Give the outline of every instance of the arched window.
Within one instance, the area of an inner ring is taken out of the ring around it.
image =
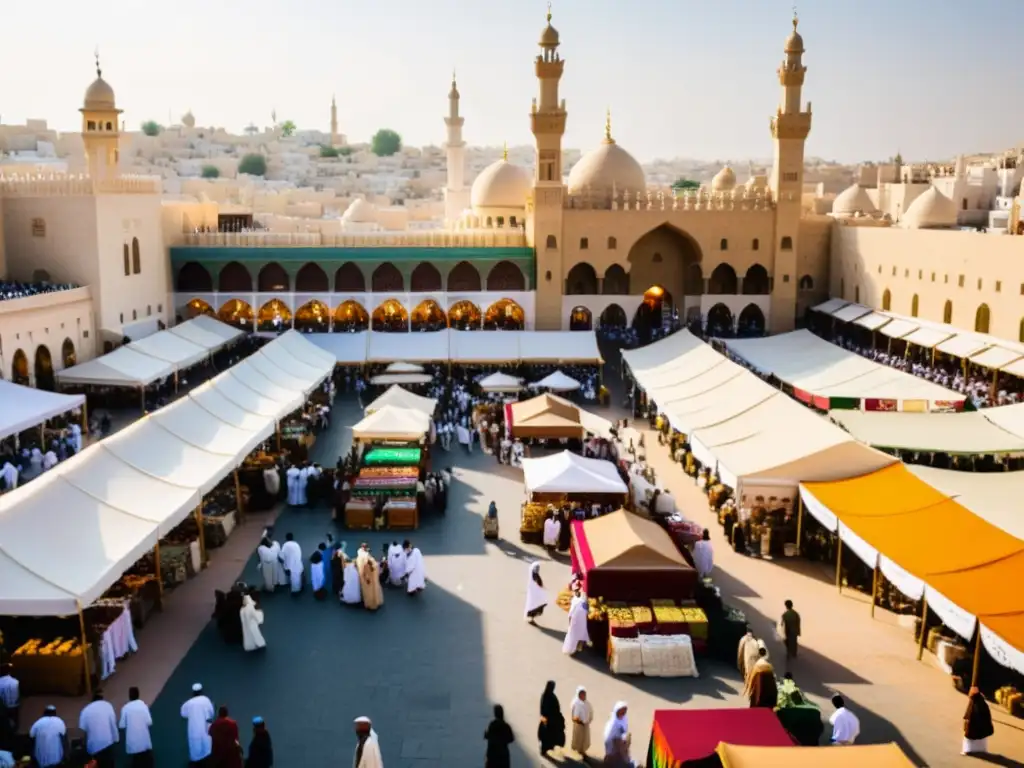
[[[860,292],[859,285],[855,286],[854,299],[855,303],[860,303]]]
[[[492,228],[493,226],[493,222],[492,217],[487,217],[486,222],[486,227],[488,228]]]
[[[752,250],[754,251],[758,251],[759,249],[759,239],[755,237],[752,241]]]
[[[845,299],[845,279],[841,277],[840,284],[840,292],[839,299]]]
[[[133,274],[140,274],[141,270],[141,261],[139,241],[137,237],[133,237],[131,246],[132,260],[132,270]]]
[[[1022,319],[1020,323],[1019,330],[1019,341],[1024,342],[1024,319]]]
[[[883,311],[889,311],[891,307],[891,293],[889,289],[886,289],[883,294],[882,299],[882,307]]]
[[[513,228],[517,227],[518,226],[517,222],[517,218],[514,216],[510,216],[509,222],[509,226]]]
[[[617,240],[614,236],[609,236],[607,240],[607,248],[610,250],[617,250]]]
[[[976,311],[975,326],[975,332],[982,333],[989,333],[990,323],[990,311],[987,304],[981,304]]]
[[[728,250],[728,239],[723,237],[720,241],[720,250],[724,251]]]
[[[911,316],[917,318],[919,311],[919,296],[915,293],[912,298],[911,305]]]
[[[792,238],[789,236],[785,236],[781,238],[780,249],[784,251],[791,251],[793,246],[792,242]]]
[[[949,324],[952,322],[953,308],[952,302],[948,299],[945,303],[943,313],[943,323]]]
[[[557,240],[555,235],[551,234],[546,237],[546,249],[557,249]]]
[[[123,243],[123,268],[125,276],[130,276],[131,272],[130,255],[130,251],[128,243]]]
[[[809,275],[803,275],[800,279],[798,284],[799,290],[804,291],[809,291],[813,290],[814,286],[813,278]]]
[[[496,217],[496,223],[498,228],[500,228],[504,227],[504,218],[503,216],[500,216]]]
[[[589,238],[583,236],[580,240],[580,246],[579,246],[581,250],[585,250],[589,249]]]

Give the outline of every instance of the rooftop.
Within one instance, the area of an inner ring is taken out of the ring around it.
[[[70,283],[54,283],[46,281],[34,282],[4,281],[0,279],[0,301],[26,298],[51,293],[76,289],[81,286]]]

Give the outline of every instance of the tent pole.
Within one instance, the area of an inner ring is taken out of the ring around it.
[[[836,573],[835,580],[836,586],[840,593],[842,592],[841,577],[842,549],[842,540],[839,532],[837,529],[838,545],[837,552]]]
[[[877,598],[879,574],[879,567],[876,563],[873,573],[872,591],[871,595],[872,599],[871,604],[871,617],[874,618]]]
[[[202,514],[203,502],[201,500],[195,511],[195,517],[198,528],[198,537],[200,548],[200,554],[201,568],[205,566],[207,560],[206,551],[205,535],[204,526],[202,518]]]
[[[86,693],[91,699],[92,689],[92,684],[89,660],[89,648],[86,633],[86,628],[83,609],[80,600],[76,600],[79,621],[81,634],[83,665],[83,670],[85,675]]]
[[[278,421],[275,426],[276,432],[276,450],[279,455],[282,451],[282,437],[281,432],[280,421]]]
[[[990,394],[990,398],[993,403],[995,403],[998,390],[998,386],[999,370],[993,370],[993,377],[991,390]]]
[[[174,392],[177,393],[179,388],[179,373],[176,369],[173,375],[173,380]]]
[[[46,450],[45,423],[45,421],[39,425],[40,448],[44,454]]]
[[[242,497],[239,469],[237,467],[234,471],[234,482],[236,501],[236,506],[238,514],[238,523],[240,524],[244,520],[245,514]]]
[[[798,488],[798,501],[797,527],[796,540],[796,554],[798,557],[801,553],[802,533],[802,529],[804,509],[801,495]]]
[[[160,547],[159,538],[154,546],[155,576],[158,584],[159,600],[159,606],[162,611],[163,605],[163,593],[162,570]]]
[[[926,622],[928,609],[927,604],[927,597],[922,597],[921,627],[918,647],[917,658],[918,662],[922,659],[926,641],[927,629]]]
[[[144,417],[146,410],[145,385],[140,387],[140,394],[141,412]]]
[[[89,432],[88,410],[87,399],[83,399],[82,407],[81,426],[83,435],[88,436]]]
[[[977,635],[972,669],[971,688],[977,687],[979,678],[980,664],[980,660],[982,651],[981,630],[981,626],[979,622],[976,631]]]

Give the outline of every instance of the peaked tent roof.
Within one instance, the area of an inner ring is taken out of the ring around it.
[[[486,391],[501,392],[516,392],[522,390],[523,386],[521,380],[513,376],[499,372],[495,372],[481,379],[478,383],[482,390]]]
[[[538,381],[529,385],[534,388],[546,388],[557,391],[569,391],[579,389],[581,386],[580,382],[568,376],[559,369]]]
[[[606,460],[585,458],[579,456],[568,451],[541,458],[523,460],[524,484],[530,493],[602,493],[623,494],[628,493],[628,488],[623,482],[614,464]]]
[[[387,406],[393,406],[399,408],[415,410],[421,412],[429,417],[433,415],[437,405],[437,400],[408,391],[397,384],[394,384],[365,408],[365,414],[369,415]]]
[[[583,528],[593,559],[595,567],[621,569],[660,568],[690,568],[667,532],[657,524],[625,510],[621,510],[583,522]]]
[[[51,392],[17,384],[0,379],[0,440],[34,426],[41,424],[48,419],[58,415],[81,407],[85,401],[85,395],[68,395]]]
[[[915,765],[895,743],[862,745],[851,745],[838,750],[828,746],[818,747],[790,746],[740,746],[723,743],[718,746],[717,753],[724,768],[862,768],[867,765],[876,768],[911,768]]]
[[[358,439],[387,439],[412,441],[421,439],[431,428],[430,417],[421,411],[387,405],[369,415],[352,427],[353,436]]]

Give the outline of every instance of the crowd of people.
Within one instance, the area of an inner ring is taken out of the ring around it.
[[[19,484],[39,476],[82,450],[84,443],[80,413],[76,411],[65,416],[52,419],[35,433],[38,438],[20,445],[13,436],[0,441],[0,493],[16,489]]]
[[[24,298],[50,293],[75,289],[81,287],[72,283],[55,283],[47,281],[35,282],[28,282],[5,280],[0,280],[0,301]]]

